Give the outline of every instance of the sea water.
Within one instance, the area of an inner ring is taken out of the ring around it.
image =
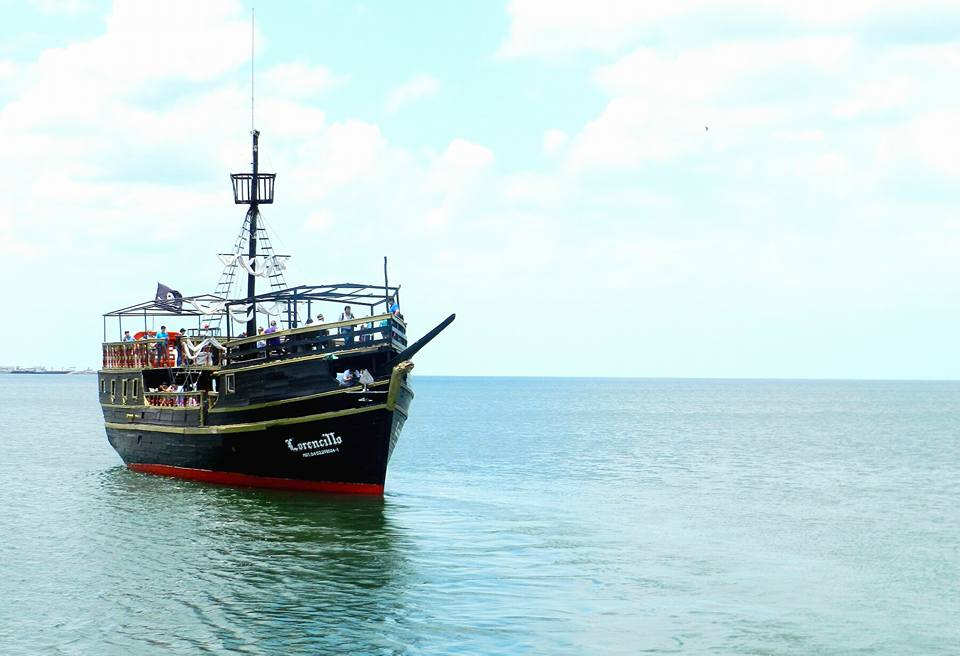
[[[413,377],[417,396],[390,468],[383,500],[237,489],[138,474],[125,469],[104,436],[94,376],[0,375],[0,653],[5,654],[638,654],[960,654],[960,382],[865,382],[443,378]]]

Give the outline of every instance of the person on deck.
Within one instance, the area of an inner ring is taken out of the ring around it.
[[[345,326],[340,328],[340,332],[344,337],[344,346],[352,345],[353,341],[352,335],[354,330],[353,326]],[[343,313],[341,314],[340,321],[351,321],[355,319],[350,306],[345,306]]]
[[[271,347],[279,347],[281,341],[279,337],[272,337],[267,340],[267,345]],[[265,330],[265,334],[272,334],[278,331],[276,320],[272,320],[269,327]]]
[[[155,339],[161,340],[156,345],[157,356],[159,361],[158,366],[165,366],[166,354],[166,347],[168,336],[166,330],[166,326],[161,326],[160,330],[155,334]]]
[[[324,329],[323,328],[315,331],[310,337],[313,343],[310,349],[319,350],[327,349],[327,336],[329,333],[328,329]],[[315,321],[311,319],[310,322],[313,325],[323,324],[325,320],[322,314],[318,314]]]
[[[132,336],[130,335],[130,331],[125,329],[122,339],[123,342],[127,342],[134,341]]]
[[[172,333],[171,344],[174,346],[177,366],[182,366],[187,364],[187,355],[184,340],[186,333],[186,329],[182,327],[178,333]]]

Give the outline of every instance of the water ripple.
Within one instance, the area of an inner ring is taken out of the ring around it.
[[[226,488],[137,474],[122,468],[104,436],[92,378],[0,376],[0,405],[5,409],[0,452],[0,653],[66,654],[567,653],[871,654],[946,653],[958,643],[959,529],[960,384],[952,383],[831,383],[774,381],[612,381],[419,379],[414,412],[396,454],[383,500]]]

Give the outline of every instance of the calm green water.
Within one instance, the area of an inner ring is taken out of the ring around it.
[[[528,654],[957,654],[960,642],[960,383],[491,379],[416,378],[417,398],[388,475],[386,499],[378,500],[229,489],[127,472],[105,440],[93,376],[0,376],[0,654],[319,654],[323,653]]]

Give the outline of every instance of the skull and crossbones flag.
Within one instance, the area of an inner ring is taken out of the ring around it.
[[[158,282],[156,294],[156,301],[157,305],[164,309],[178,313],[182,311],[182,294],[178,291],[174,290],[169,287]]]

